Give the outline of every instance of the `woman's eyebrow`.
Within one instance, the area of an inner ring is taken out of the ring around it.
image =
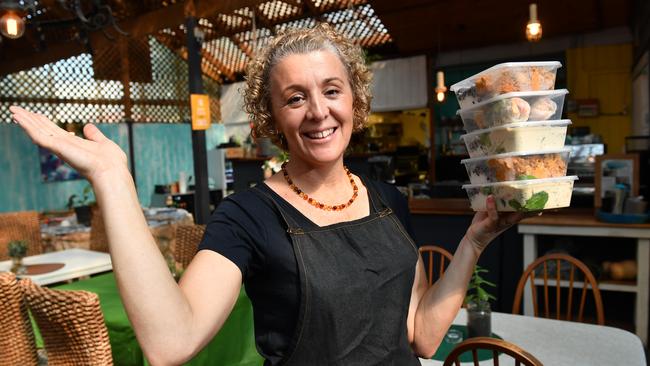
[[[330,78],[326,78],[324,81],[325,84],[333,81],[339,81],[339,82],[343,83],[343,80],[341,78],[337,77],[329,77]]]

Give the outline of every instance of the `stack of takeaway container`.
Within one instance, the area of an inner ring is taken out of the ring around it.
[[[567,89],[554,90],[557,69],[562,65],[558,62],[520,62],[499,64],[453,85],[451,89],[456,95],[460,105],[460,115],[467,133],[461,136],[471,157],[460,162],[466,167],[471,183],[463,186],[469,196],[473,211],[484,211],[487,195],[495,196],[497,211],[534,211],[569,206],[576,176],[566,176],[570,150],[564,147],[567,127],[572,122],[560,119]]]

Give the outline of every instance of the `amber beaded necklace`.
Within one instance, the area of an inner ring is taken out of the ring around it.
[[[286,163],[287,162],[283,163],[281,168],[285,179],[292,190],[311,205],[317,208],[328,211],[339,211],[344,209],[350,206],[354,202],[358,195],[358,188],[348,168],[344,166],[344,168],[349,179],[351,185],[353,189],[353,194],[351,198],[345,203],[331,206],[320,202],[310,197],[304,192],[295,185],[289,175],[286,169]]]

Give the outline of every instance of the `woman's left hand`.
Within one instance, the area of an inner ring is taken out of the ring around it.
[[[503,232],[526,217],[541,215],[541,212],[517,212],[499,213],[496,209],[496,204],[494,196],[490,195],[486,201],[486,205],[487,211],[481,211],[476,213],[466,234],[466,238],[470,241],[478,252],[480,254],[490,242]]]

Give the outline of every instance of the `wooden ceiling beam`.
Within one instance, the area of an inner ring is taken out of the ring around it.
[[[138,38],[144,36],[157,33],[160,29],[175,28],[184,23],[186,15],[191,0],[177,2],[170,6],[151,11],[144,14],[127,19],[118,23],[119,28],[128,32],[130,37]],[[0,76],[39,66],[77,55],[87,51],[80,43],[64,41],[66,42],[48,42],[47,48],[41,52],[14,53],[10,59],[0,62]],[[199,18],[205,17],[219,13],[229,14],[238,9],[249,6],[250,7],[258,5],[264,1],[258,0],[221,0],[217,1],[203,0],[195,0],[193,14]],[[112,47],[115,41],[106,38],[102,31],[97,31],[90,34],[91,44],[95,47]],[[52,8],[60,7],[56,0],[42,0],[43,6],[48,6]],[[118,34],[110,25],[103,29],[112,35]]]

